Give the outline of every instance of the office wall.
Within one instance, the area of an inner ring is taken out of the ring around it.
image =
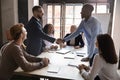
[[[110,13],[106,13],[108,14],[93,14],[93,16],[97,18],[97,19],[101,24],[101,26],[103,33],[108,33],[108,28],[110,20]]]
[[[18,9],[17,5],[17,1],[19,0],[1,0],[1,27],[3,39],[2,40],[3,44],[6,40],[5,32],[6,30],[7,29],[13,25],[18,22],[18,14],[17,7]]]
[[[114,41],[117,54],[119,53],[120,45],[120,0],[115,0],[114,8],[113,19],[112,32],[112,36]]]
[[[32,9],[34,5],[34,0],[28,0],[28,20],[33,16]]]

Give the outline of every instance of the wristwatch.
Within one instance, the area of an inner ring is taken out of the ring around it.
[[[44,67],[45,66],[42,60],[40,63],[40,66]]]

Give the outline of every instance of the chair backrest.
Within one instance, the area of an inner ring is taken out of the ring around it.
[[[9,46],[10,42],[6,42],[0,49],[0,62],[1,60],[3,51],[4,51],[8,44]]]
[[[120,69],[120,49],[119,51],[119,58],[118,62],[119,60],[118,65],[118,69]]]

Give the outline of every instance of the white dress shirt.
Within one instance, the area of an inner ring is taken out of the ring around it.
[[[108,63],[98,54],[97,53],[94,59],[93,64],[93,65],[90,71],[88,72],[87,73],[84,69],[80,70],[82,71],[81,74],[86,80],[94,80],[94,79],[96,76],[97,74],[99,76],[101,80],[120,80],[120,76],[117,71],[118,66],[116,65],[118,64],[112,64]]]
[[[45,46],[46,44],[45,48],[51,49],[49,48],[51,47],[53,43],[50,42],[46,40],[44,40]],[[48,35],[51,37],[54,37],[54,35],[52,34]]]

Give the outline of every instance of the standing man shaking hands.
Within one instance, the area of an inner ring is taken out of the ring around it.
[[[35,6],[32,8],[33,16],[32,17],[27,24],[25,28],[26,28],[28,34],[27,35],[27,40],[25,41],[26,47],[26,51],[30,54],[36,56],[40,54],[44,49],[43,49],[45,45],[43,41],[44,40],[46,40],[53,43],[56,41],[58,43],[60,43],[58,42],[62,40],[58,39],[57,40],[54,38],[49,36],[45,33],[44,33],[42,29],[43,29],[42,23],[41,20],[44,13],[43,8],[40,6]]]
[[[90,66],[92,63],[91,64],[92,60],[91,62],[93,56],[97,51],[95,48],[95,42],[97,35],[102,33],[101,26],[101,25],[98,20],[91,16],[93,9],[94,9],[92,5],[88,4],[85,4],[82,9],[81,14],[82,19],[83,19],[80,24],[77,30],[72,34],[67,37],[66,37],[62,40],[66,42],[67,41],[68,41],[73,38],[79,35],[80,32],[84,32],[87,40],[88,48],[88,57],[82,59],[82,61],[90,61]]]

